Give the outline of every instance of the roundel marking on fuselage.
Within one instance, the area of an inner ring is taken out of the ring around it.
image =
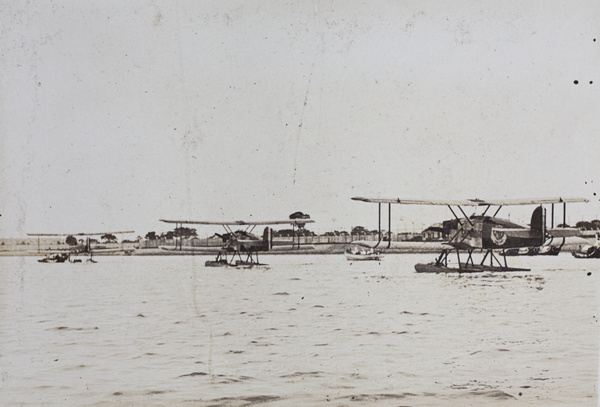
[[[505,244],[507,240],[508,236],[504,233],[500,231],[496,230],[492,230],[491,237],[492,240],[496,245],[501,246]]]

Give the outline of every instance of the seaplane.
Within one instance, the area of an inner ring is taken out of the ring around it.
[[[38,260],[38,262],[45,263],[63,263],[67,262],[76,263],[80,263],[83,261],[78,256],[86,257],[86,262],[96,263],[93,257],[94,254],[131,254],[132,250],[128,250],[123,248],[105,248],[93,247],[91,237],[99,236],[136,233],[133,231],[117,231],[119,232],[69,233],[29,233],[26,235],[38,238],[38,254],[45,254],[44,258]],[[49,249],[45,250],[41,249],[41,244],[40,239],[43,237],[66,237],[66,242],[71,245],[63,249]]]
[[[584,198],[507,199],[490,200],[476,199],[452,200],[422,200],[391,198],[376,198],[354,197],[353,200],[379,204],[379,240],[374,248],[381,244],[381,204],[388,204],[388,236],[391,236],[391,205],[434,205],[447,206],[455,218],[444,223],[449,239],[441,245],[441,252],[434,262],[426,264],[415,264],[415,271],[421,273],[442,273],[453,272],[466,273],[490,271],[495,272],[530,271],[530,269],[511,267],[507,266],[506,249],[542,246],[548,239],[559,238],[564,239],[571,236],[579,236],[582,232],[576,228],[566,227],[566,203],[581,203],[589,201]],[[503,206],[536,205],[532,213],[529,228],[496,216]],[[563,218],[562,227],[554,227],[554,204],[563,204]],[[546,228],[546,208],[542,205],[552,205],[551,228]],[[448,266],[448,257],[451,252],[455,252],[457,257],[457,267]],[[482,262],[476,264],[472,256],[475,251],[484,252]],[[470,217],[462,207],[476,208]],[[466,262],[461,262],[460,251],[466,252]],[[476,215],[475,211],[480,207],[486,207],[481,215]],[[492,216],[486,215],[489,209],[493,207],[497,208]],[[457,208],[463,216],[459,217],[453,207]],[[502,263],[498,258],[497,253],[503,257]],[[388,249],[392,242],[388,237]]]
[[[258,253],[270,251],[274,249],[272,234],[272,229],[268,226],[285,224],[292,225],[294,232],[291,247],[284,247],[288,249],[300,248],[300,236],[296,231],[302,230],[307,223],[315,223],[307,215],[296,213],[286,220],[260,221],[211,221],[177,220],[159,219],[163,222],[176,225],[176,230],[184,225],[213,225],[222,226],[225,231],[225,234],[215,234],[221,239],[223,243],[215,259],[204,262],[206,267],[230,267],[247,268],[267,265],[259,262]],[[206,248],[195,248],[191,247],[185,249],[185,253],[196,254],[206,252]],[[252,233],[257,226],[265,226],[261,237]],[[172,248],[161,246],[163,250],[177,251],[177,241],[176,246]],[[182,239],[180,237],[179,251],[184,251]],[[298,235],[297,244],[294,236]]]

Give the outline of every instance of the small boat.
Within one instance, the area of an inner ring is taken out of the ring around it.
[[[582,247],[577,251],[573,251],[572,254],[575,258],[600,258],[600,247],[599,247],[595,245],[593,246],[589,246],[587,245]]]
[[[505,249],[500,251],[499,254],[506,256],[526,256],[549,255],[557,255],[561,252],[561,247],[559,246],[544,245],[539,247],[528,247]]]
[[[591,245],[586,245],[580,246],[578,250],[571,253],[576,258],[600,258],[600,233],[596,237],[596,241]]]
[[[375,249],[371,247],[352,245],[345,250],[345,256],[347,260],[352,261],[379,261],[383,259],[384,255],[380,250]]]
[[[58,253],[54,254],[47,254],[44,259],[39,259],[38,262],[43,263],[63,263],[69,260],[69,255],[65,253]]]
[[[533,256],[538,254],[538,248],[536,247],[523,247],[521,248],[512,248],[501,250],[499,253],[504,256]]]
[[[544,245],[539,248],[538,255],[546,255],[555,256],[559,254],[562,248],[563,247],[558,246]]]

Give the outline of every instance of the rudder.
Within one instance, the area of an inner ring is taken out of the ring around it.
[[[531,217],[530,226],[532,231],[539,232],[540,246],[544,243],[546,233],[545,216],[545,209],[541,206],[536,207],[533,212]]]
[[[266,226],[263,232],[263,242],[266,249],[267,250],[271,250],[272,248],[272,228]]]

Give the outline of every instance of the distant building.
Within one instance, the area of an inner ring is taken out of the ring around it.
[[[442,240],[446,237],[444,233],[444,228],[441,223],[437,223],[430,226],[421,232],[422,239],[425,241],[438,240]]]

